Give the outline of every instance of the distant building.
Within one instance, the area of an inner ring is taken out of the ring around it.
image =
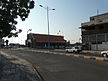
[[[53,35],[49,35],[49,39],[48,40],[48,35],[44,34],[37,34],[31,33],[27,35],[26,45],[29,47],[36,48],[48,48],[48,42],[50,42],[50,48],[63,48],[67,45],[67,41],[65,40],[63,36]]]
[[[106,14],[102,14],[90,17],[90,22],[86,22],[81,24],[82,39],[82,42],[85,47],[85,49],[98,50],[108,50],[108,13],[104,13]]]

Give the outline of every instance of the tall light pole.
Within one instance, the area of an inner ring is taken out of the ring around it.
[[[49,10],[54,10],[56,9],[51,9],[47,6],[45,7],[41,5],[38,6],[42,7],[47,10],[47,18],[48,30],[48,49],[50,49],[50,37],[49,34],[50,36],[49,27]]]

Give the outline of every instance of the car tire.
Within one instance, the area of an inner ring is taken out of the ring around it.
[[[108,57],[108,55],[105,53],[103,53],[102,56],[104,57]]]
[[[76,51],[73,51],[73,53],[76,53]]]
[[[69,53],[68,49],[66,52]]]
[[[78,55],[80,52],[81,51],[77,51]]]

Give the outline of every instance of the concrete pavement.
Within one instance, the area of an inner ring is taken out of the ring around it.
[[[2,51],[0,51],[0,81],[43,81],[38,74],[36,70],[37,69],[33,67],[30,63],[25,60],[18,57],[14,55],[10,55]]]

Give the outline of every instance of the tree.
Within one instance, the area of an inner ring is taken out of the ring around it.
[[[6,42],[6,46],[8,46],[9,40],[4,41]]]
[[[33,9],[34,7],[35,2],[32,0],[0,0],[0,38],[6,37],[6,36],[10,37],[14,36],[17,37],[18,36],[18,32],[19,34],[22,30],[21,29],[18,31],[15,30],[17,29],[16,26],[18,22],[15,20],[19,17],[18,16],[20,17],[22,21],[25,21],[26,17],[27,19],[30,12],[30,9]],[[14,29],[15,32],[14,33],[12,32]]]

